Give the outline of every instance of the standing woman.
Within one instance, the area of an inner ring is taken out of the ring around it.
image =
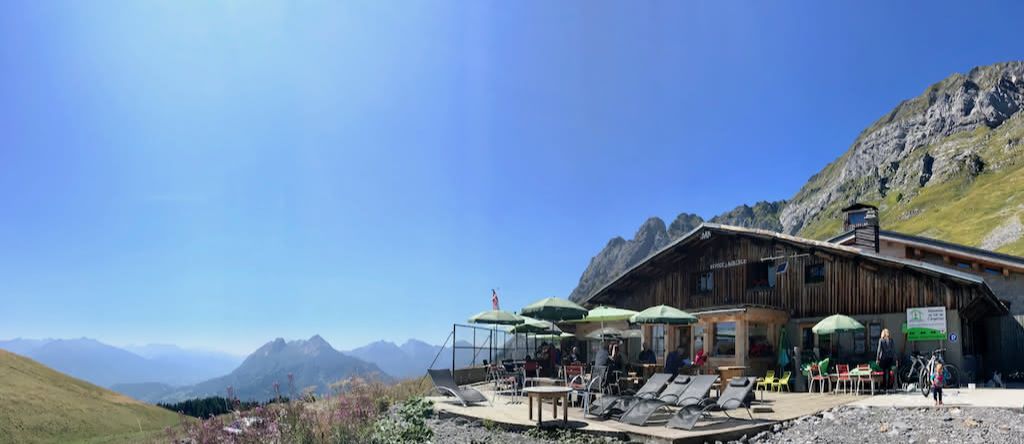
[[[890,333],[888,329],[883,329],[878,344],[876,355],[876,359],[883,374],[882,390],[887,390],[891,389],[890,384],[895,382],[891,379],[890,370],[894,362],[895,355],[893,342],[890,337]]]

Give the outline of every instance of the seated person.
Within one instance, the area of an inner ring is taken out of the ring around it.
[[[703,366],[707,361],[707,356],[703,349],[699,349],[696,354],[693,361],[692,360],[692,365],[699,368]]]
[[[639,362],[643,364],[652,364],[656,363],[656,357],[653,351],[645,344],[644,345],[638,357]]]
[[[679,345],[676,349],[669,353],[666,359],[665,368],[665,373],[669,373],[674,376],[678,375],[683,366],[685,365],[683,356],[685,356],[685,351],[683,346]]]
[[[566,362],[570,364],[576,364],[581,363],[581,359],[579,349],[577,346],[573,346],[569,354],[566,358]]]

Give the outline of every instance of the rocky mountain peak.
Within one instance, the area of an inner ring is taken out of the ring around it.
[[[902,204],[920,194],[922,188],[936,186],[960,178],[972,178],[984,172],[991,162],[985,156],[1004,158],[1004,153],[994,151],[982,153],[988,139],[1003,137],[1002,132],[1008,133],[1007,137],[1017,133],[1017,122],[1012,130],[1002,128],[1005,123],[1017,116],[1024,105],[1024,62],[1009,62],[974,68],[966,74],[954,74],[930,86],[921,95],[904,101],[861,133],[845,154],[814,176],[783,208],[780,217],[783,231],[819,238],[834,234],[839,209],[845,203],[855,201],[877,202],[886,207],[884,200],[890,198]],[[906,220],[916,214],[905,213],[897,216],[898,220]],[[1010,144],[1011,137],[1003,145]]]

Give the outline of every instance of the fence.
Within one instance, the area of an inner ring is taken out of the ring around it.
[[[452,329],[444,343],[431,364],[430,368],[436,368],[446,366],[448,362],[447,358],[450,353],[450,362],[452,370],[483,365],[484,361],[491,362],[499,362],[506,359],[523,360],[526,356],[533,355],[538,346],[545,341],[532,334],[518,334],[510,333],[500,328],[458,324],[453,324]]]

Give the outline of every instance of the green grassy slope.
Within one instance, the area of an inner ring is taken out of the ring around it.
[[[882,229],[924,236],[977,247],[995,229],[1012,217],[1024,218],[1024,113],[1019,113],[995,129],[981,128],[971,132],[957,133],[926,147],[917,148],[908,157],[907,164],[919,163],[925,152],[936,149],[941,145],[975,150],[985,161],[985,171],[975,177],[963,174],[913,190],[896,190],[883,197],[876,192],[867,194],[872,197],[858,199],[880,206]],[[799,235],[823,240],[839,233],[842,220],[838,215],[841,204],[837,202],[822,212],[825,216],[802,228]],[[996,249],[1001,252],[1024,256],[1024,238]],[[1008,144],[1008,141],[1016,141],[1015,145]],[[862,192],[871,184],[857,191]],[[850,188],[859,188],[854,183]]]
[[[148,442],[161,437],[160,430],[178,423],[178,415],[167,410],[133,400],[124,396],[55,371],[27,358],[0,350],[0,442],[32,443],[67,442]]]

